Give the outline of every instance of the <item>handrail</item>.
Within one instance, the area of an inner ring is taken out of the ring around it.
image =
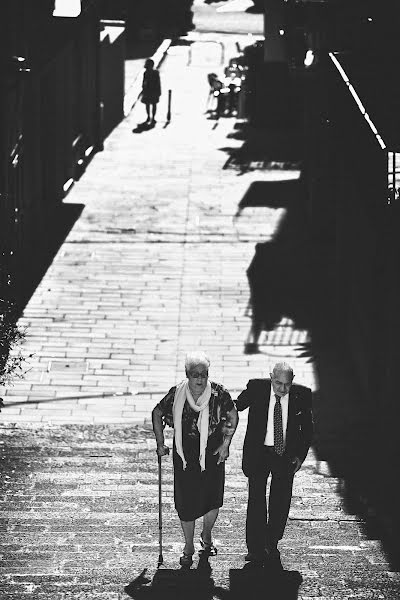
[[[356,91],[354,87],[351,83],[345,71],[333,52],[329,52],[328,54],[343,80],[347,86],[357,105],[361,113],[378,142],[381,148],[385,151],[386,146],[376,127],[370,118]]]

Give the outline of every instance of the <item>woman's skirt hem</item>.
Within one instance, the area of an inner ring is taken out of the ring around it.
[[[218,509],[222,507],[223,503],[222,502],[215,505],[211,506],[208,508],[203,512],[197,513],[193,513],[190,515],[187,513],[183,514],[183,513],[177,510],[178,516],[180,520],[186,522],[190,522],[202,517],[210,511],[213,510]]]

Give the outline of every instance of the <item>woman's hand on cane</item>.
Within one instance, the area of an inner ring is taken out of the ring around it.
[[[156,448],[157,455],[161,457],[161,456],[168,455],[170,452],[170,448],[164,444],[159,444],[161,445],[157,445],[157,450]]]
[[[153,428],[156,440],[157,447],[156,452],[159,457],[166,455],[168,455],[170,451],[169,447],[165,445],[164,440],[163,426],[162,415],[160,409],[156,406],[152,412],[152,420]]]

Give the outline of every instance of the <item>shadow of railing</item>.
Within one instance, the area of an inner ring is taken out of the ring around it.
[[[251,347],[256,352],[262,330],[271,332],[283,317],[289,317],[293,322],[293,326],[299,329],[310,329],[310,303],[312,299],[312,284],[309,267],[310,257],[310,249],[306,214],[301,199],[301,180],[275,182],[261,181],[252,183],[239,205],[236,217],[248,206],[282,207],[285,211],[273,240],[256,244],[253,258],[247,270],[250,293],[250,301],[252,322],[250,335],[247,341],[247,353]]]
[[[234,169],[240,175],[250,171],[261,170],[278,170],[283,169],[290,170],[299,170],[301,166],[301,160],[303,153],[303,137],[301,131],[294,129],[290,129],[286,131],[272,131],[262,128],[251,126],[246,122],[238,122],[235,127],[234,131],[228,135],[228,139],[243,141],[242,146],[227,146],[219,149],[229,154],[223,169]]]

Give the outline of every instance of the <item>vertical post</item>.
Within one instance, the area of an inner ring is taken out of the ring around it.
[[[395,199],[396,185],[396,154],[395,150],[393,150],[392,157],[392,167],[393,171],[392,175],[393,187],[393,200]]]
[[[172,90],[168,90],[168,106],[167,115],[166,119],[168,124],[171,120],[171,104]]]
[[[103,127],[104,111],[102,80],[102,64],[103,56],[102,52],[101,33],[103,26],[100,19],[97,6],[96,6],[89,17],[91,21],[87,26],[95,29],[90,32],[96,36],[96,48],[95,81],[95,105],[96,109],[95,118],[96,137],[95,142],[96,151],[103,151],[104,149]]]
[[[219,42],[221,49],[221,65],[223,65],[225,61],[225,47],[223,42]]]

